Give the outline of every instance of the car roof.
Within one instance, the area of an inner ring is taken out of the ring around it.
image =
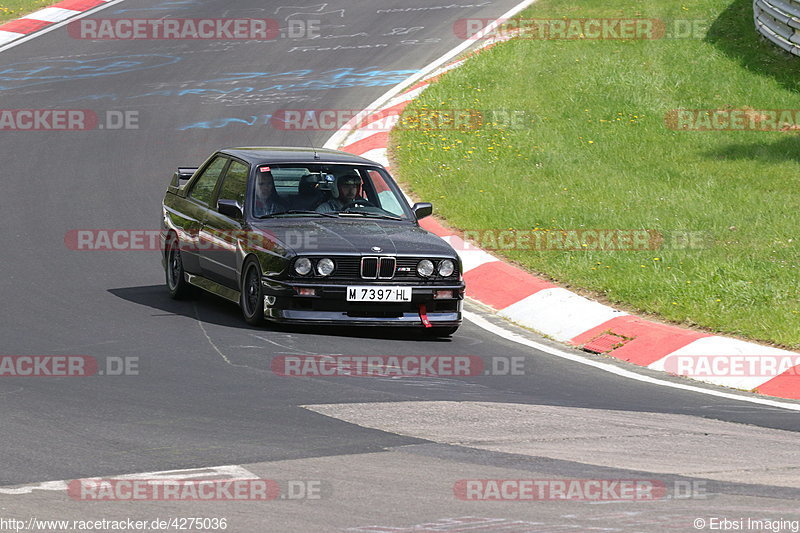
[[[219,151],[220,153],[233,156],[253,164],[272,163],[341,163],[364,164],[383,166],[378,163],[346,152],[322,148],[300,147],[239,147],[235,148],[227,148]]]

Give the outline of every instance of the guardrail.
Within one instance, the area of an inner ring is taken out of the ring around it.
[[[800,0],[754,0],[753,4],[756,29],[765,37],[781,48],[793,54],[800,56]]]

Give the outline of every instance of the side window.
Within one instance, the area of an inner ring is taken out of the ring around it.
[[[246,165],[237,161],[232,161],[226,173],[219,197],[221,199],[235,200],[243,207],[246,193],[246,189],[249,173],[249,167]]]
[[[218,179],[228,160],[226,157],[217,157],[203,172],[203,173],[194,184],[190,194],[191,197],[205,204],[210,204],[214,190],[216,186]]]

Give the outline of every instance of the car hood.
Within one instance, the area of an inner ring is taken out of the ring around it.
[[[280,242],[283,247],[298,254],[330,255],[339,254],[433,255],[456,258],[456,253],[448,243],[439,237],[410,222],[356,219],[320,219],[294,218],[264,220],[253,224],[253,228]],[[379,251],[373,247],[380,247]]]

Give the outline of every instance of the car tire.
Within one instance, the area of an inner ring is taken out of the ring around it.
[[[429,337],[436,338],[448,337],[455,333],[459,328],[459,326],[454,326],[450,327],[433,327],[424,329],[424,334]]]
[[[240,304],[243,316],[246,322],[251,325],[260,325],[264,322],[263,299],[263,291],[261,281],[261,268],[256,260],[251,259],[246,262],[242,272]]]
[[[167,242],[166,251],[166,283],[170,297],[176,300],[186,299],[192,296],[194,292],[193,287],[187,282],[181,256],[179,243],[176,237],[172,236]]]

